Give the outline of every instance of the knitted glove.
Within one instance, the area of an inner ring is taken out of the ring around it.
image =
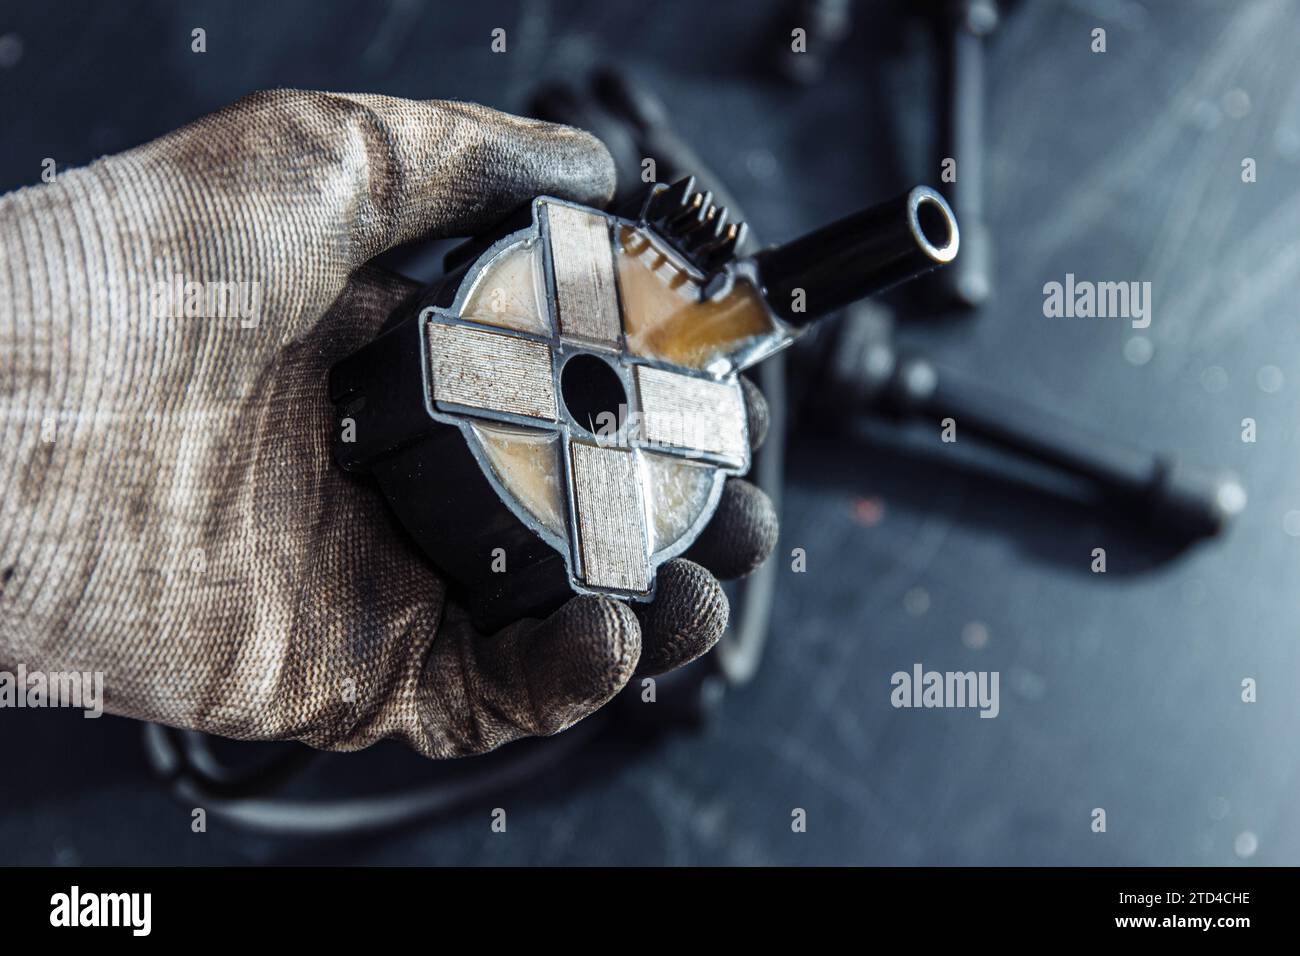
[[[440,579],[400,533],[375,487],[341,472],[331,461],[326,373],[333,363],[368,341],[415,284],[365,265],[375,254],[413,237],[470,235],[539,193],[600,206],[614,189],[612,163],[600,143],[585,133],[454,102],[410,102],[379,96],[278,91],[255,94],[152,143],[0,198],[0,668],[103,672],[106,710],[243,739],[296,739],[324,749],[351,750],[393,736],[436,758],[481,752],[521,736],[557,733],[608,701],[638,669],[652,674],[682,664],[712,647],[725,625],[728,604],[712,574],[682,559],[660,569],[658,602],[641,608],[590,596],[575,598],[545,621],[522,620],[493,635],[476,634]],[[730,573],[751,569],[769,553],[777,533],[771,504],[751,486],[733,482],[709,535]],[[227,296],[219,317],[187,317],[183,305],[216,289]]]

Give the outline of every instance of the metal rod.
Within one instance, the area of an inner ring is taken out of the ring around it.
[[[869,208],[782,245],[759,252],[754,259],[766,299],[775,313],[790,324],[801,326],[854,302],[951,262],[957,255],[959,240],[957,221],[945,199],[930,187],[918,186],[901,196]]]

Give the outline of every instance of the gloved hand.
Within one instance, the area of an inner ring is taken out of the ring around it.
[[[379,96],[279,91],[255,94],[152,143],[0,198],[0,489],[0,668],[103,672],[108,711],[239,738],[297,739],[325,749],[356,750],[384,737],[400,737],[427,756],[481,753],[517,737],[561,731],[609,700],[636,673],[654,674],[693,659],[716,643],[727,618],[727,602],[712,574],[679,558],[660,569],[658,601],[640,608],[591,596],[575,598],[545,621],[521,621],[491,636],[475,634],[437,576],[397,529],[377,489],[332,465],[326,372],[335,361],[371,339],[390,311],[414,291],[414,283],[365,265],[375,254],[413,237],[469,235],[539,193],[600,205],[614,188],[612,163],[600,143],[585,133],[452,102],[410,102]],[[756,488],[734,479],[695,553],[728,574],[745,573],[767,556],[777,534],[772,506]],[[229,318],[155,317],[159,288],[222,282],[256,308]],[[765,410],[753,391],[754,434],[761,433]]]

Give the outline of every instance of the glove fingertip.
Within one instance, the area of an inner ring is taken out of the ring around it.
[[[751,450],[756,450],[761,447],[765,440],[770,426],[770,412],[766,399],[758,387],[742,375],[739,380],[744,394],[749,440]]]
[[[653,675],[675,669],[701,656],[715,645],[725,630],[729,617],[729,603],[716,578],[703,567],[690,560],[678,558],[659,568],[655,600],[651,603],[637,605],[636,613],[641,623],[643,647],[638,674]]]
[[[713,518],[686,554],[723,580],[739,578],[749,574],[765,561],[775,548],[779,532],[779,524],[772,500],[758,487],[743,479],[731,478],[725,484],[722,496]]]
[[[540,733],[553,733],[566,728],[613,698],[630,679],[640,659],[642,646],[640,625],[631,609],[625,603],[590,595],[582,595],[572,599],[539,625],[530,637],[523,661]]]

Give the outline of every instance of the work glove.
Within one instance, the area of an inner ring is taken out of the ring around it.
[[[324,749],[351,750],[394,736],[432,758],[481,753],[516,738],[560,732],[607,702],[636,674],[654,674],[683,664],[711,648],[725,627],[728,605],[714,575],[687,559],[660,568],[656,602],[638,607],[593,596],[575,597],[544,621],[522,620],[492,635],[477,634],[439,576],[400,532],[376,487],[331,463],[327,373],[331,365],[373,338],[386,317],[414,294],[415,283],[365,264],[377,254],[409,239],[473,234],[540,193],[600,206],[615,187],[612,163],[603,145],[586,133],[455,102],[411,102],[381,96],[275,91],[255,94],[149,144],[0,198],[0,510],[0,668],[103,673],[105,708],[113,713],[244,739],[296,739]],[[777,535],[772,505],[754,486],[733,479],[694,554],[728,576],[746,573],[768,556]],[[185,289],[219,283],[242,304],[227,318],[157,317],[160,290]],[[751,431],[763,432],[764,405],[750,389]]]

